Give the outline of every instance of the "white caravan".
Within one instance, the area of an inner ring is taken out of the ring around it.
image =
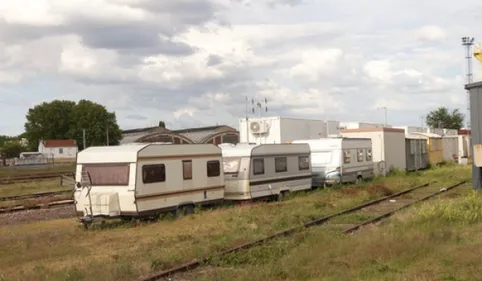
[[[310,150],[308,145],[304,144],[264,144],[260,145],[250,144],[221,144],[226,185],[225,194],[225,200],[247,200],[266,197],[275,197],[280,201],[288,191],[289,192],[311,189],[311,179]]]
[[[84,216],[81,220],[85,225],[97,217],[136,217],[156,215],[169,211],[176,211],[178,215],[193,212],[194,205],[202,205],[222,201],[224,197],[224,175],[221,170],[222,156],[220,147],[210,144],[154,144],[144,143],[116,146],[90,147],[78,153],[77,158],[75,198],[75,204],[78,215]]]
[[[301,140],[293,141],[293,143],[304,143],[309,145],[311,152],[311,163],[313,174],[313,186],[317,187],[341,183],[360,181],[366,179],[372,179],[374,166],[372,159],[372,143],[371,139],[365,138],[340,138],[328,138],[305,140]]]

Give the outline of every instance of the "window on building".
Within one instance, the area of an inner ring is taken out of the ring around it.
[[[351,154],[350,150],[346,150],[342,151],[344,152],[344,162],[345,164],[349,164],[351,161]]]
[[[186,180],[191,180],[192,178],[192,160],[184,160],[182,161],[183,167],[183,179]]]
[[[154,165],[145,165],[142,167],[143,179],[143,183],[148,184],[148,183],[165,182],[166,179],[165,166],[164,164],[156,164]]]
[[[372,161],[372,149],[367,149],[366,154],[366,161]]]
[[[300,156],[298,157],[299,161],[299,170],[308,170],[310,166],[309,159],[309,157],[307,156]]]
[[[357,152],[357,158],[358,162],[363,162],[364,160],[364,150],[362,149],[358,149]]]
[[[281,172],[286,172],[287,170],[287,157],[275,157],[275,171],[276,173]]]
[[[63,154],[63,148],[59,148],[59,154]]]
[[[260,159],[253,159],[253,174],[256,175],[261,175],[265,173],[264,168],[264,159],[258,158]]]
[[[216,161],[208,161],[207,164],[207,176],[210,177],[216,177],[220,176],[220,161],[214,160]]]

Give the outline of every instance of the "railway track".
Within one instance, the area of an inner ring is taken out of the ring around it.
[[[45,203],[41,204],[37,204],[30,206],[19,205],[11,207],[5,208],[0,208],[0,214],[11,213],[22,211],[30,210],[43,209],[55,207],[60,206],[70,205],[74,204],[74,200],[70,199],[66,200],[62,200]]]
[[[51,196],[67,194],[68,193],[72,193],[72,190],[66,190],[62,191],[50,192],[37,193],[22,195],[16,196],[0,197],[0,202],[5,201],[11,201],[20,200],[33,199]]]
[[[308,228],[315,226],[323,225],[338,218],[357,212],[363,212],[369,208],[378,205],[391,206],[390,210],[386,211],[382,208],[375,211],[375,217],[372,217],[365,221],[356,223],[347,229],[343,230],[343,234],[351,234],[365,226],[378,222],[388,217],[401,210],[409,207],[415,204],[429,199],[442,193],[462,185],[467,181],[462,181],[445,188],[436,188],[428,190],[423,190],[435,182],[423,184],[388,196],[365,203],[349,209],[310,221],[300,226],[280,231],[267,237],[251,242],[236,246],[220,252],[176,266],[170,269],[155,273],[149,276],[140,278],[136,281],[150,281],[161,280],[172,276],[178,273],[190,271],[216,258],[260,245],[277,238],[288,236]],[[407,195],[411,195],[417,191],[423,192],[417,192],[419,196],[412,197]],[[403,198],[400,200],[393,200],[396,198]],[[381,213],[380,215],[376,211]]]
[[[69,176],[74,177],[74,173],[72,172],[51,172],[53,173],[48,173],[20,175],[16,175],[6,176],[0,177],[0,185],[1,185],[24,182],[28,182],[41,179],[49,179],[64,176]]]

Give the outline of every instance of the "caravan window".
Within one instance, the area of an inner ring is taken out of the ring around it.
[[[351,154],[350,150],[346,150],[342,151],[344,152],[344,162],[345,164],[349,164],[351,161]]]
[[[286,172],[287,170],[287,158],[285,157],[275,157],[275,172]]]
[[[186,180],[191,180],[192,178],[192,160],[184,160],[182,161],[183,167],[183,179]]]
[[[265,173],[264,168],[264,159],[259,158],[257,159],[253,159],[253,174],[256,175],[261,175]]]
[[[157,164],[155,165],[146,165],[142,166],[143,182],[143,183],[148,184],[148,183],[165,182],[166,179],[165,166],[164,164]]]
[[[363,162],[364,160],[364,150],[362,149],[358,149],[357,152],[358,156],[357,154],[357,158],[358,162]]]
[[[310,166],[309,159],[309,157],[307,156],[299,156],[299,170],[308,170]]]
[[[238,158],[224,158],[223,161],[223,167],[224,173],[228,174],[231,173],[238,173],[240,164],[240,159]]]
[[[366,161],[372,161],[372,151],[371,149],[367,149],[366,152]]]
[[[92,165],[82,165],[82,173],[88,174],[90,181],[90,185],[95,186],[103,185],[110,186],[121,186],[128,185],[129,177],[129,164],[94,164]]]
[[[207,176],[210,177],[216,177],[220,176],[220,161],[216,161],[218,160],[214,161],[208,161],[207,164]]]
[[[320,152],[312,153],[312,162],[318,164],[327,164],[332,163],[332,152],[330,151],[322,151],[324,152]]]

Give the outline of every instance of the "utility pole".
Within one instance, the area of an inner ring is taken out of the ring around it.
[[[106,131],[106,136],[107,142],[107,146],[109,146],[109,129],[107,126]]]
[[[84,128],[83,130],[83,148],[85,151],[86,147],[86,133]]]
[[[387,127],[387,107],[380,107],[377,109],[383,109],[384,111],[384,119],[385,127]]]
[[[245,114],[246,130],[246,140],[249,145],[249,125],[248,108],[249,100],[247,96],[246,95],[246,99],[245,106],[246,106],[245,110]]]

